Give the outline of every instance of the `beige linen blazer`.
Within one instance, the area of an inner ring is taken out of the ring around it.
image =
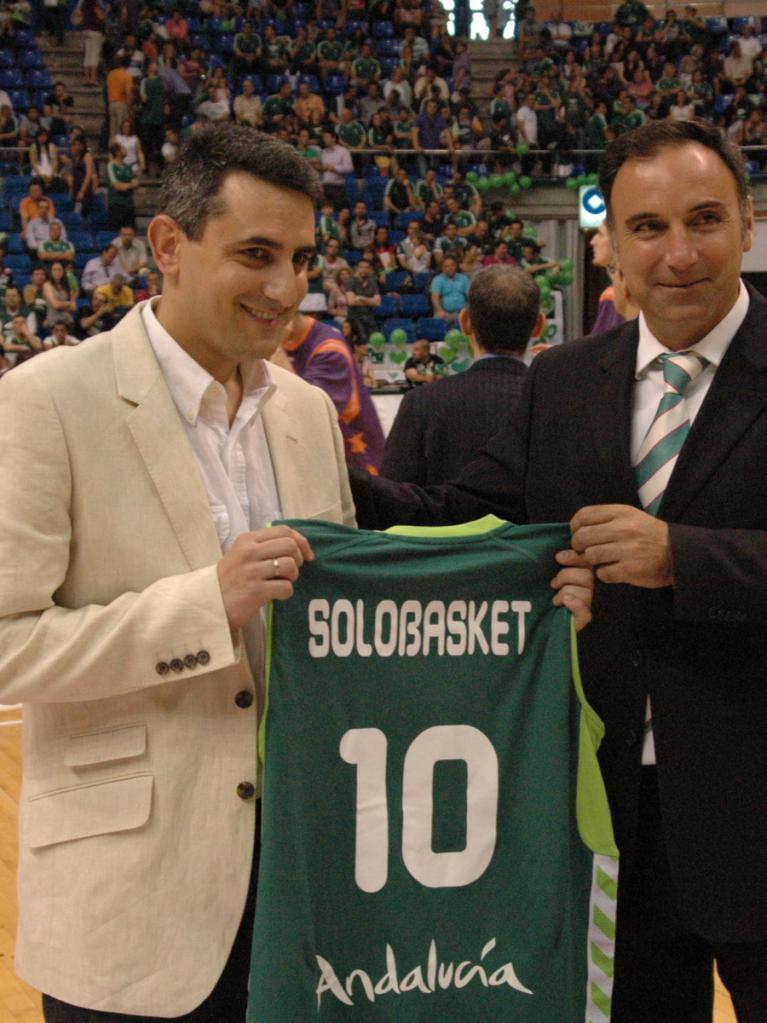
[[[105,1011],[165,1017],[185,1014],[204,1000],[218,979],[233,942],[246,896],[253,846],[255,801],[238,797],[239,782],[257,783],[256,707],[239,708],[235,694],[255,688],[240,636],[229,631],[214,565],[222,555],[197,464],[144,329],[138,306],[115,329],[74,348],[56,349],[11,372],[0,383],[0,703],[24,702],[24,765],[20,815],[18,973],[30,984],[64,1001]],[[277,390],[262,411],[283,513],[353,524],[353,510],[335,409],[324,393],[275,367]],[[182,669],[161,674],[162,666],[188,658]]]

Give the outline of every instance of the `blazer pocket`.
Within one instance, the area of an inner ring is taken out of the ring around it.
[[[83,838],[137,829],[146,823],[150,815],[154,776],[150,773],[141,773],[100,782],[60,789],[30,798],[24,809],[22,839],[26,847],[35,849]]]
[[[131,725],[78,735],[70,737],[64,756],[64,766],[79,768],[138,757],[146,753],[147,743],[147,728],[145,723]]]

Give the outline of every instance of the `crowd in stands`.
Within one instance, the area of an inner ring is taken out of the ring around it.
[[[534,232],[486,189],[488,175],[507,172],[561,180],[568,172],[595,169],[599,151],[618,134],[653,118],[706,117],[741,146],[767,146],[764,103],[767,81],[760,19],[703,19],[691,4],[656,21],[640,0],[622,2],[612,24],[541,23],[531,5],[518,3],[514,60],[495,77],[488,111],[474,88],[466,38],[448,33],[448,17],[439,0],[220,0],[130,3],[79,0],[73,19],[84,35],[84,85],[104,85],[105,115],[99,150],[108,154],[99,169],[77,118],[76,101],[63,83],[51,81],[31,33],[28,1],[8,4],[0,22],[0,150],[6,186],[3,329],[6,340],[17,330],[13,284],[19,284],[28,337],[5,344],[5,366],[55,341],[53,325],[66,323],[68,342],[96,333],[159,283],[147,277],[148,257],[125,264],[123,239],[135,231],[135,190],[174,157],[181,139],[205,122],[231,119],[273,133],[294,145],[321,173],[326,199],[317,221],[318,257],[304,311],[335,321],[360,344],[375,331],[403,329],[408,340],[439,340],[457,320],[471,279],[485,264],[510,263],[556,278],[558,263],[542,254]],[[762,170],[767,152],[747,151],[752,174]],[[44,27],[58,38],[62,23],[51,15]],[[24,196],[8,188],[13,170]]]

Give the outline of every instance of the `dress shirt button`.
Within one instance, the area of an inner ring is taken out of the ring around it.
[[[210,655],[208,651],[204,650],[199,650],[196,655],[198,663],[203,666],[207,665],[210,661]]]
[[[234,701],[238,708],[245,709],[251,707],[254,701],[254,696],[251,690],[244,690],[237,693]]]
[[[198,659],[196,655],[192,654],[187,654],[184,658],[184,663],[186,667],[190,669],[195,668],[198,664]]]
[[[641,667],[644,662],[644,654],[640,649],[636,649],[631,653],[630,662],[633,667],[637,669]]]
[[[170,667],[174,672],[179,673],[184,670],[184,662],[178,658],[173,658],[170,663]]]
[[[255,794],[255,786],[250,782],[240,782],[237,787],[237,794],[242,800],[246,801],[252,799]]]
[[[156,669],[157,673],[161,676],[165,676],[169,672],[170,668],[169,664],[165,661],[161,661],[156,664]]]

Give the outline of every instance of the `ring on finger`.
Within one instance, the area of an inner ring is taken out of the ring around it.
[[[272,578],[276,579],[280,577],[280,564],[279,559],[273,559],[272,566],[273,564],[273,573]]]

